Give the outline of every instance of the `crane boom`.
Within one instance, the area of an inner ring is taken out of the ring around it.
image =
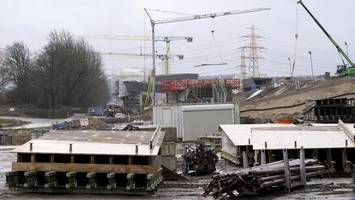
[[[223,12],[209,13],[211,14],[194,15],[185,17],[168,19],[160,20],[150,20],[154,22],[151,23],[158,24],[164,24],[169,23],[186,21],[202,19],[208,18],[212,18],[230,15],[242,14],[247,13],[257,12],[259,11],[272,10],[269,8],[258,8],[254,9],[239,10]]]
[[[120,56],[137,57],[152,57],[152,54],[136,53],[128,53],[110,52],[101,52],[98,54],[108,56]],[[171,57],[176,57],[180,60],[182,60],[184,59],[184,55],[176,54],[168,54],[170,55],[162,54],[156,54],[156,57],[163,60],[167,59]]]
[[[140,57],[149,57],[153,56],[151,54],[135,53],[125,53],[109,52],[100,52],[101,55],[114,56],[125,56]]]
[[[325,29],[315,17],[310,11],[303,3],[302,0],[299,0],[298,3],[299,4],[302,6],[315,22],[320,28],[323,32],[328,38],[331,42],[336,48],[339,53],[345,58],[348,63],[349,63],[350,67],[355,67],[354,63],[351,60],[348,56],[337,43],[333,38]]]
[[[132,35],[134,36],[124,35],[97,35],[83,34],[79,34],[76,36],[80,37],[92,39],[117,40],[123,40],[142,41],[151,41],[152,37],[150,36],[138,36]],[[193,38],[194,37],[188,36],[156,36],[155,39],[155,41],[169,42],[172,41],[185,40],[188,42],[192,42]]]

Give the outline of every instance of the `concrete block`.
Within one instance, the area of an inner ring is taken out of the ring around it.
[[[128,175],[127,173],[127,185],[126,190],[129,191],[135,190],[135,186],[134,175],[133,173],[129,173]]]
[[[162,165],[169,169],[174,171],[177,170],[177,158],[174,156],[161,156],[161,165]]]
[[[37,172],[35,171],[28,171],[24,173],[25,180],[24,187],[27,188],[32,188],[37,186]]]
[[[86,176],[88,180],[88,182],[86,186],[87,189],[91,189],[96,188],[97,185],[96,180],[96,173],[94,172],[89,172],[91,173],[87,173]]]
[[[115,189],[117,187],[116,180],[116,174],[114,173],[108,173],[107,176],[108,181],[107,188],[108,189]]]
[[[45,188],[52,188],[57,186],[56,172],[54,171],[50,171],[52,172],[45,172],[45,180],[46,178]]]
[[[67,181],[68,183],[64,186],[69,189],[71,188],[75,188],[77,187],[77,183],[76,172],[68,172],[66,173]]]

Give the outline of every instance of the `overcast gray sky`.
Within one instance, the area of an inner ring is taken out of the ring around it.
[[[49,31],[55,29],[59,30],[64,29],[74,34],[134,35],[150,35],[150,24],[142,8],[149,8],[167,10],[186,13],[197,14],[262,7],[268,7],[273,10],[263,12],[176,23],[157,26],[157,35],[193,36],[193,43],[187,43],[183,41],[173,41],[171,46],[173,54],[182,54],[186,57],[183,61],[175,60],[172,65],[172,71],[176,73],[196,72],[204,75],[227,74],[239,72],[240,52],[239,48],[249,42],[240,38],[250,31],[246,28],[253,25],[258,28],[257,33],[265,38],[259,43],[267,49],[261,55],[265,58],[260,61],[260,71],[269,75],[289,75],[288,57],[294,58],[295,41],[294,37],[296,30],[299,36],[297,52],[297,63],[295,71],[295,75],[310,75],[310,65],[308,51],[313,51],[314,69],[316,74],[322,74],[326,71],[334,73],[336,69],[336,65],[341,63],[339,56],[328,40],[303,9],[299,7],[297,12],[296,0],[153,0],[19,0],[0,0],[0,47],[2,48],[15,41],[23,41],[29,46],[32,52],[40,50],[46,43]],[[355,1],[351,0],[304,0],[304,2],[340,45],[344,47],[344,41],[348,42],[350,56],[355,59],[355,26],[352,21],[355,17]],[[138,53],[141,48],[150,53],[150,43],[137,41],[98,40],[90,39],[89,41],[97,51],[102,51]],[[107,70],[113,69],[135,67],[151,67],[151,59],[140,59],[104,57],[104,63]],[[204,63],[216,63],[224,61],[229,64],[225,66],[215,66],[195,68],[192,66]],[[179,17],[179,15],[154,12],[152,16],[156,19]],[[163,53],[164,49],[164,43],[158,43],[158,52]],[[214,30],[213,37],[210,30]]]

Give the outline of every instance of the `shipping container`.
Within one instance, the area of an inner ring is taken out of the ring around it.
[[[176,128],[178,138],[184,141],[196,141],[200,137],[217,133],[219,124],[240,124],[239,106],[236,104],[186,104],[188,105],[182,104],[184,105],[164,105],[154,106],[153,111],[153,121],[154,125],[159,125],[162,127],[172,127]]]
[[[159,105],[153,107],[153,124],[156,125],[160,125],[162,128],[167,127],[176,128],[177,138],[182,138],[181,131],[181,126],[178,124],[181,124],[181,119],[180,112],[181,106],[175,105]]]

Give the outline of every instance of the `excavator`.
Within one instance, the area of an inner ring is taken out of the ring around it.
[[[337,69],[336,74],[340,76],[355,76],[355,65],[349,57],[344,51],[337,43],[333,38],[325,29],[310,11],[304,4],[302,0],[299,0],[298,3],[299,4],[302,6],[311,17],[314,21],[335,47],[339,53],[342,59],[343,60],[343,58],[346,60],[347,64],[343,61],[343,64],[344,65],[338,65]]]

